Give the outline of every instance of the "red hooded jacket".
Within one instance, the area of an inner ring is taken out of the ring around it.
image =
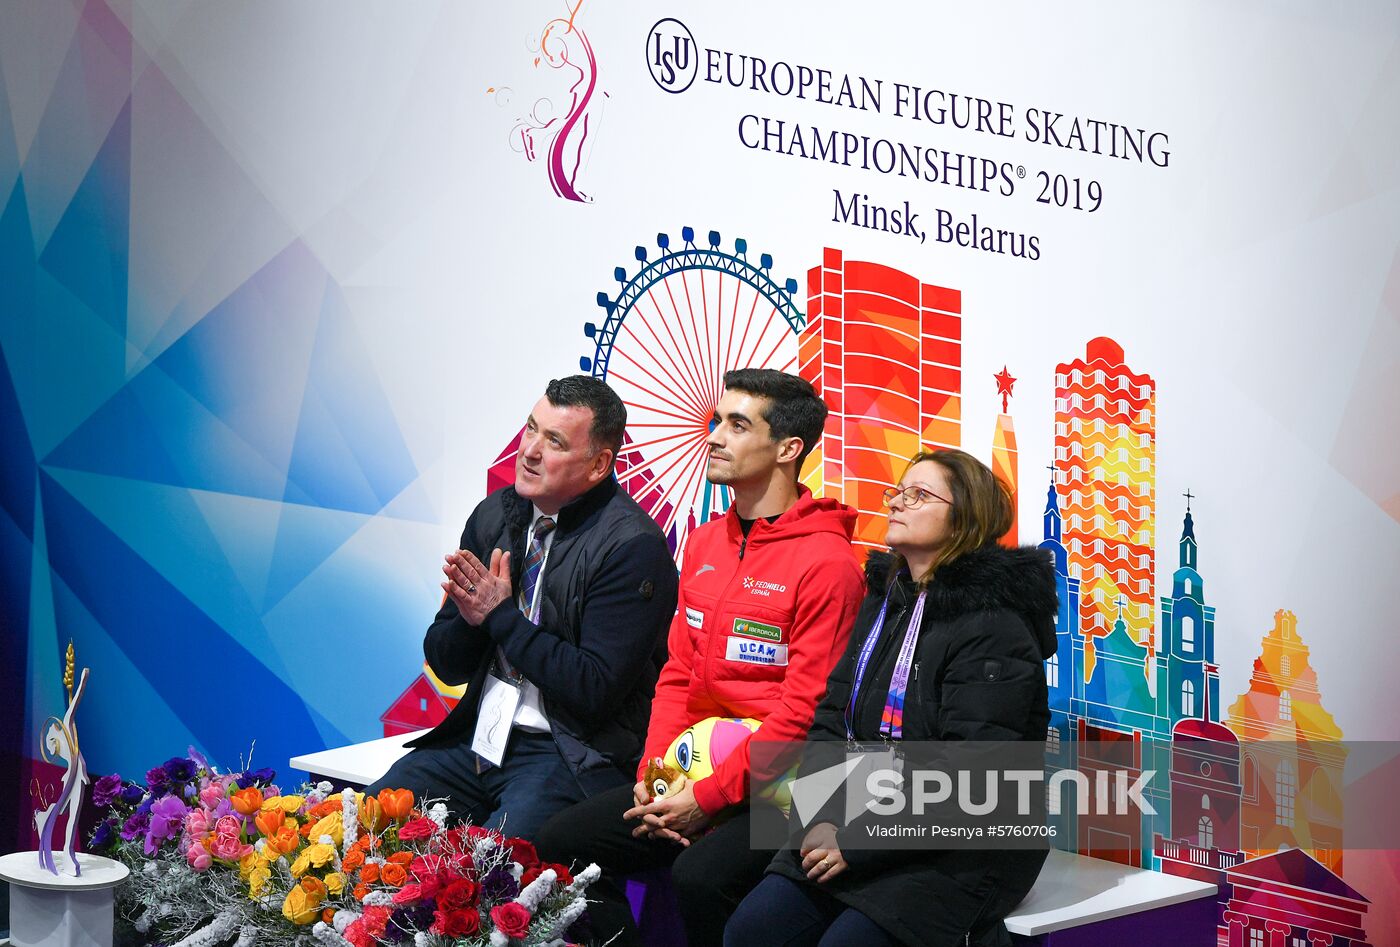
[[[864,593],[864,581],[850,547],[856,512],[835,500],[813,498],[805,487],[799,487],[799,501],[772,523],[759,519],[744,538],[736,511],[698,527],[689,537],[682,566],[678,607],[669,632],[668,657],[657,682],[639,781],[650,758],[664,755],[670,743],[689,726],[710,716],[758,718],[763,722],[750,740],[802,742],[806,736],[833,665],[842,656]],[[749,793],[749,748],[747,740],[709,775],[693,784],[696,801],[707,814],[744,800]]]

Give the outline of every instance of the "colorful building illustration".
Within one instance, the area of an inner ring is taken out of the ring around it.
[[[383,736],[388,737],[436,726],[444,720],[465,693],[465,685],[447,685],[436,676],[425,662],[423,671],[380,717],[383,728]]]
[[[1109,635],[1121,617],[1126,635],[1152,652],[1155,648],[1154,625],[1155,381],[1149,376],[1135,373],[1124,362],[1124,351],[1114,340],[1102,337],[1089,341],[1084,358],[1056,366],[1055,463],[1064,473],[1064,542],[1081,582],[1081,625],[1087,644],[1084,673],[1093,673],[1099,638]],[[1143,669],[1152,674],[1150,660]]]
[[[1335,873],[1303,850],[1291,848],[1240,863],[1224,872],[1230,895],[1221,918],[1219,943],[1225,947],[1368,947],[1363,922],[1370,902]]]
[[[1341,874],[1343,857],[1342,777],[1347,753],[1340,730],[1322,705],[1315,672],[1309,663],[1309,648],[1298,635],[1296,616],[1288,610],[1278,610],[1272,630],[1263,639],[1261,653],[1255,661],[1249,687],[1230,707],[1228,725],[1244,743],[1241,848],[1252,856],[1288,847],[1306,850],[1330,870]]]
[[[799,337],[799,373],[816,387],[831,410],[821,444],[809,459],[803,479],[818,495],[840,499],[858,511],[855,545],[861,559],[870,549],[883,548],[885,521],[882,491],[897,480],[908,457],[923,448],[961,446],[961,291],[922,282],[918,278],[883,264],[845,259],[841,250],[826,248],[820,265],[808,271],[808,324]]]
[[[1013,419],[1009,413],[1009,400],[1016,380],[1004,366],[1001,372],[994,376],[997,382],[997,389],[1002,401],[1002,409],[997,418],[994,434],[991,469],[1010,488],[1013,508],[1019,515],[1018,488],[1018,453]],[[1000,539],[1004,545],[1015,546],[1018,542],[1018,515],[1013,517],[1011,529]]]

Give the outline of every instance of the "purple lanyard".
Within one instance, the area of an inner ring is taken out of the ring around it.
[[[903,711],[908,682],[927,594],[926,590],[920,592],[912,612],[894,668],[880,726],[880,734],[884,739],[897,740],[902,739]],[[856,703],[870,658],[882,633],[888,609],[889,597],[888,592],[878,615],[858,655],[850,699],[846,709],[845,722],[848,741],[854,741],[854,723]]]

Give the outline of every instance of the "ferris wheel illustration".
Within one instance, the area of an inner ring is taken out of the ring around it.
[[[707,441],[726,370],[751,367],[795,371],[798,363],[798,336],[806,321],[792,301],[799,285],[791,278],[780,284],[771,275],[772,255],[760,254],[757,266],[749,261],[747,240],[735,239],[732,253],[721,249],[721,233],[710,230],[705,248],[696,246],[694,229],[686,226],[681,231],[682,247],[673,250],[667,233],[657,234],[658,257],[650,260],[647,247],[637,246],[634,255],[639,267],[634,276],[619,266],[613,273],[620,286],[615,295],[599,292],[596,301],[606,314],[601,325],[587,321],[583,332],[596,345],[593,356],[580,358],[580,369],[608,382],[628,408],[628,432],[615,469],[619,482],[661,526],[679,563],[690,530],[729,509],[730,488],[706,482]]]

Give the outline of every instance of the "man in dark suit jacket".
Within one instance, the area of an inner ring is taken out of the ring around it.
[[[454,816],[529,838],[551,814],[598,791],[631,782],[646,734],[653,689],[665,654],[665,632],[676,607],[677,573],[661,529],[616,482],[612,472],[626,422],[625,406],[605,383],[585,375],[552,380],[528,419],[516,459],[516,482],[484,499],[468,518],[458,550],[446,555],[443,605],[427,633],[424,648],[429,665],[445,683],[468,683],[467,694],[443,723],[411,744],[416,747],[368,789],[409,788],[422,797],[445,797]]]

